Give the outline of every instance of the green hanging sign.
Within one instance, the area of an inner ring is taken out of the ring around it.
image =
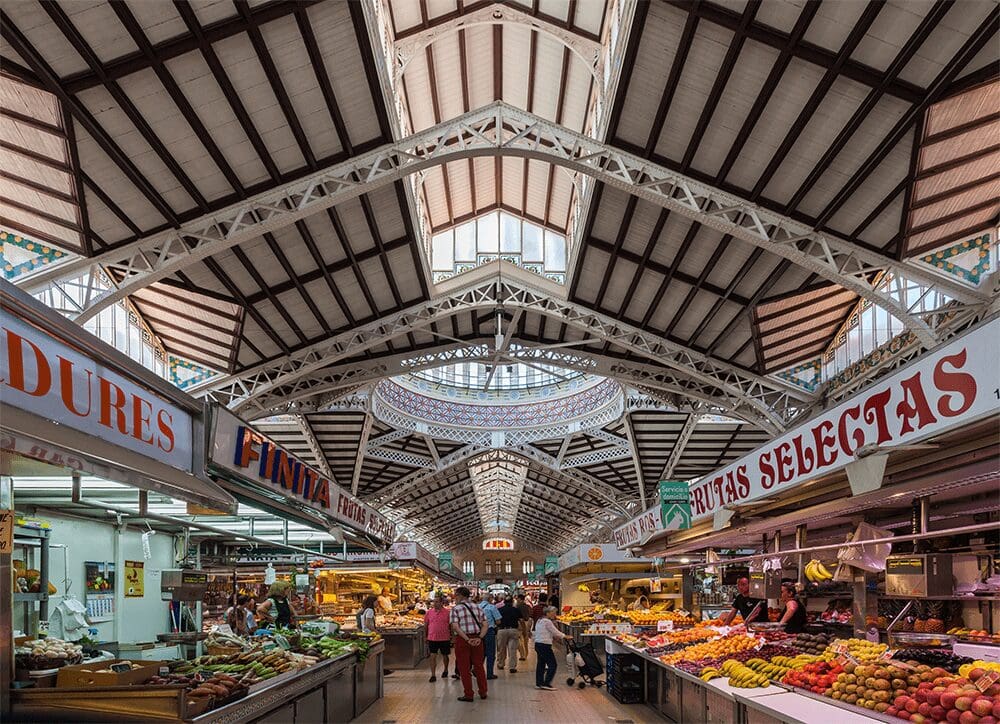
[[[449,572],[454,569],[453,560],[453,554],[450,552],[438,552],[438,568],[442,571]]]
[[[659,486],[660,510],[661,522],[664,530],[670,531],[687,529],[691,527],[691,511],[689,487],[688,483],[683,481],[660,481]]]
[[[544,569],[544,574],[553,574],[557,572],[558,568],[558,556],[548,556],[545,558]]]

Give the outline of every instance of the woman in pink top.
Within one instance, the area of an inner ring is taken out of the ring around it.
[[[432,607],[425,613],[425,629],[430,661],[431,675],[429,681],[434,683],[437,679],[436,672],[436,656],[439,652],[443,657],[443,665],[442,678],[447,680],[449,659],[451,648],[450,611],[444,604],[444,599],[441,595],[434,598]]]

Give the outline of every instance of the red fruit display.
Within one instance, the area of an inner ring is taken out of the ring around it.
[[[980,698],[972,703],[971,710],[974,713],[978,716],[982,717],[991,715],[993,708],[993,701],[989,698]]]
[[[961,695],[955,702],[955,708],[963,712],[970,710],[974,701],[972,697],[965,695]]]
[[[963,711],[960,716],[959,720],[959,724],[978,724],[979,720],[979,717],[971,711]]]

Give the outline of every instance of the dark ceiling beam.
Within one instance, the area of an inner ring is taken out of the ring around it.
[[[345,256],[350,262],[356,278],[367,303],[373,315],[382,314],[372,294],[359,265],[346,231],[338,213],[335,208],[327,208],[326,213],[340,243]]]
[[[711,89],[697,121],[681,162],[681,172],[686,172],[691,166],[705,132],[716,109],[745,43],[747,28],[751,26],[761,5],[761,0],[750,0],[745,6],[720,68],[716,75]],[[789,46],[787,40],[783,47]]]
[[[72,175],[72,195],[76,198],[77,220],[81,227],[84,252],[87,256],[93,256],[95,249],[95,242],[104,247],[103,240],[93,233],[90,225],[88,205],[84,186],[73,117],[64,103],[59,102],[59,111],[62,125],[66,132],[65,143],[68,159],[73,170]]]
[[[952,188],[931,196],[926,197],[917,202],[911,203],[908,208],[912,211],[917,210],[938,203],[976,188],[981,185],[987,186],[1000,179],[1000,171],[996,171],[984,177],[975,179],[967,183]]]
[[[278,71],[259,27],[251,23],[252,14],[246,0],[234,0],[235,7],[248,26],[248,33],[257,58],[264,72],[268,82],[307,166],[314,170],[317,166],[317,161],[292,103],[282,82]]]
[[[900,74],[934,30],[939,27],[941,22],[951,7],[951,0],[940,0],[933,7],[897,54],[885,72],[883,80],[879,87],[872,89],[855,111],[806,178],[798,187],[785,208],[796,208],[827,170],[878,104],[885,93],[888,84]],[[889,144],[890,150],[901,139],[901,135],[895,139],[892,133],[881,142],[879,148]],[[826,223],[824,218],[820,223]]]
[[[303,220],[297,220],[294,225],[301,239],[306,246],[317,268],[299,277],[301,283],[308,284],[321,277],[325,282],[329,291],[333,295],[346,319],[352,326],[357,323],[339,287],[335,282],[332,275],[337,272],[350,266],[350,261],[344,260],[330,264],[325,263],[310,230]],[[403,245],[408,244],[408,239],[399,240]]]
[[[41,89],[46,89],[45,85],[38,75],[14,60],[4,56],[0,56],[0,75],[6,76],[33,87]]]
[[[564,125],[563,119],[567,89],[567,83],[571,53],[568,48],[563,48],[563,59],[560,76],[557,107],[555,121],[559,125]],[[546,226],[552,225],[551,212],[552,199],[555,182],[556,164],[550,164],[546,186],[546,197],[544,207],[544,217]],[[526,174],[522,176],[523,193],[526,197],[528,179]],[[563,225],[563,235],[567,227]]]
[[[51,0],[41,3],[44,9],[65,38],[93,72],[101,79],[103,87],[111,96],[120,109],[165,166],[184,189],[187,194],[202,213],[206,213],[208,209],[207,201],[178,162],[117,82],[107,78],[101,60],[87,42],[60,5]]]
[[[564,28],[575,34],[592,41],[601,42],[599,35],[579,27],[572,23],[572,16],[565,20],[540,11],[536,2],[531,9],[526,8],[522,3],[511,0],[481,0],[477,2],[462,5],[460,1],[457,9],[437,16],[432,19],[425,18],[423,10],[421,24],[396,32],[395,39],[402,40],[432,28],[444,25],[462,16],[493,4],[497,2],[522,12],[528,12],[534,17]]]
[[[678,272],[677,264],[673,262],[669,271],[660,284],[653,301],[647,309],[643,317],[642,324],[644,328],[649,324],[660,304],[664,295],[668,288],[671,282]],[[701,226],[695,222],[691,222],[683,240],[675,256],[675,260],[685,253],[696,237]],[[622,320],[624,317],[624,313],[622,313]]]
[[[920,138],[920,145],[926,147],[964,134],[1000,120],[1000,112],[993,112],[963,123],[959,123],[947,129]]]
[[[710,2],[701,2],[695,6],[687,0],[664,0],[669,4],[683,11],[696,13],[704,19],[728,29],[736,33],[741,32],[741,14]],[[743,31],[748,38],[766,45],[780,51],[787,42],[789,35],[773,27],[759,22],[754,22]],[[843,66],[841,74],[857,82],[873,88],[878,87],[882,80],[882,71],[854,60],[848,60]],[[836,54],[822,47],[802,40],[794,50],[795,57],[823,68],[830,68],[836,61]],[[912,103],[916,102],[924,95],[924,90],[917,85],[896,79],[887,89],[890,94]]]
[[[430,263],[424,260],[424,253],[420,241],[420,235],[414,227],[412,218],[408,211],[409,207],[402,180],[394,182],[394,188],[404,227],[405,237],[409,242],[411,258],[421,291],[421,299],[429,299],[430,293],[426,275],[422,273],[425,263],[428,267]],[[386,251],[391,251],[390,245],[394,242],[386,242],[385,247]]]
[[[6,117],[18,123],[26,125],[41,132],[59,137],[61,139],[65,139],[67,132],[62,126],[46,122],[29,115],[22,114],[9,108],[0,106],[0,117]]]
[[[260,135],[253,123],[247,110],[231,81],[228,73],[223,67],[214,49],[191,6],[186,0],[174,0],[174,6],[197,42],[197,46],[241,127],[253,147],[255,152],[274,183],[280,183],[280,173]]]
[[[890,132],[854,173],[848,182],[820,213],[817,219],[818,225],[823,226],[858,189],[875,169],[931,105],[941,99],[948,87],[954,79],[979,52],[995,37],[1000,26],[1000,10],[994,5],[989,15],[963,45],[957,54],[952,57],[927,90],[923,98],[916,103],[899,119]]]
[[[298,8],[315,4],[321,0],[280,0],[257,5],[251,10],[249,24],[245,18],[238,15],[216,22],[204,28],[204,39],[211,44],[244,33],[249,29],[294,13]],[[149,68],[149,59],[141,50],[105,63],[102,70],[106,78],[113,81]],[[153,51],[161,63],[200,48],[199,39],[192,35],[182,35],[153,45]],[[102,78],[92,70],[66,76],[64,84],[67,91],[74,94],[102,85]]]
[[[269,289],[266,283],[255,264],[241,247],[235,246],[231,251],[258,288],[263,291],[268,300],[284,321],[290,331],[299,339],[300,343],[305,344],[310,337],[304,334],[297,322],[286,308]]]
[[[266,231],[263,236],[268,247],[278,262],[285,274],[292,283],[298,294],[320,326],[328,336],[331,332],[331,328],[324,315],[320,311],[313,300],[311,295],[307,292],[299,276],[291,265],[286,255],[281,248],[273,234]]]
[[[245,199],[246,193],[240,180],[212,138],[210,134],[164,64],[156,55],[141,26],[124,2],[112,2],[111,6],[133,40],[149,61],[153,70],[182,115],[219,170],[224,175],[234,192]]]
[[[45,211],[35,205],[27,204],[5,196],[0,195],[0,203],[33,215],[50,223],[75,232],[79,234],[83,231],[76,220],[69,220]]]
[[[143,195],[171,225],[179,226],[176,214],[164,201],[161,196],[142,175],[128,157],[108,136],[87,109],[61,86],[55,73],[33,46],[4,12],[0,9],[0,35],[10,43],[16,52],[30,64],[33,70],[43,81],[46,90],[52,93],[61,101],[101,148]]]
[[[973,225],[947,235],[933,239],[920,245],[906,250],[906,256],[909,257],[919,256],[951,243],[963,240],[974,234],[978,233],[1000,224],[1000,215],[997,215],[985,222],[978,222]]]
[[[468,71],[468,59],[466,43],[466,32],[463,28],[458,35],[460,72],[463,108],[463,114],[470,111],[470,97]],[[467,162],[469,180],[470,208],[474,215],[477,211],[477,187],[474,160],[470,157]],[[531,79],[529,79],[529,89],[530,85]],[[533,37],[537,33],[532,33]]]
[[[993,82],[1000,77],[1000,60],[991,60],[984,66],[952,82],[945,93],[945,97],[950,97],[964,92],[984,83]]]
[[[4,169],[4,177],[10,182],[30,189],[38,193],[68,204],[77,204],[77,199],[73,194],[64,192],[47,186],[32,179],[26,178],[13,173],[6,169]]]
[[[347,2],[365,72],[371,99],[374,105],[379,124],[381,142],[386,143],[391,142],[393,137],[388,114],[379,81],[378,71],[375,65],[375,51],[370,42],[361,2]]]

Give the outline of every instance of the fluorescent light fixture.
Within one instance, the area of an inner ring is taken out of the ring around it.
[[[680,563],[685,564],[691,563],[690,562],[690,558],[686,557],[682,557],[681,559],[680,557]]]

